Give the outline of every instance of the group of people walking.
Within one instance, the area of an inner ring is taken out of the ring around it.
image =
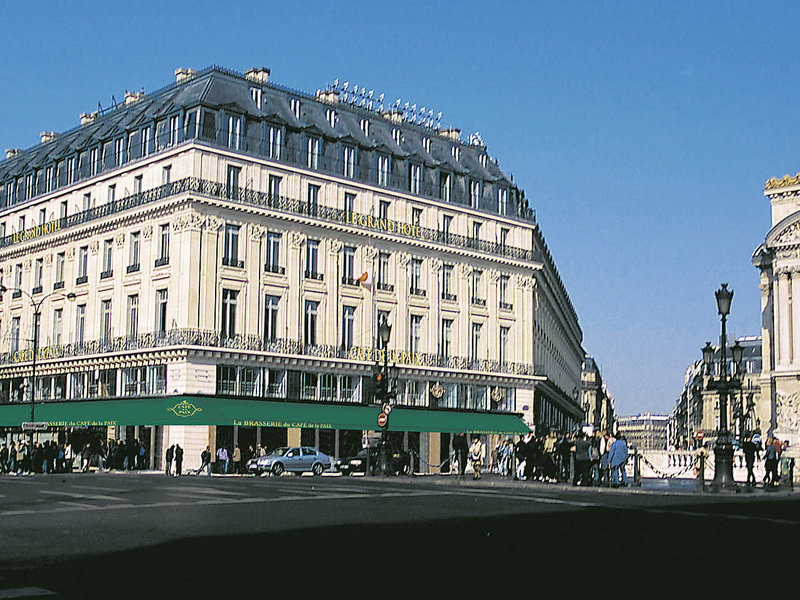
[[[55,440],[49,440],[42,443],[34,442],[32,446],[29,441],[18,441],[0,445],[0,473],[18,475],[29,474],[72,473],[76,467],[83,472],[88,472],[91,466],[95,466],[100,470],[134,470],[147,468],[148,462],[147,448],[138,439],[126,441],[113,439],[106,443],[101,440],[93,444],[88,442],[82,445],[78,442],[76,448],[71,441],[60,443]]]

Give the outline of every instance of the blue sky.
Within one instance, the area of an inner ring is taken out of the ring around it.
[[[254,66],[270,67],[274,82],[312,92],[338,78],[443,111],[443,124],[459,127],[466,134],[479,130],[492,153],[528,195],[580,318],[586,350],[596,358],[621,414],[670,410],[682,386],[684,371],[706,340],[716,340],[720,331],[713,293],[724,280],[735,290],[729,329],[738,335],[760,334],[758,275],[749,258],[770,227],[769,205],[762,188],[769,176],[800,172],[797,62],[799,46],[790,24],[800,22],[800,5],[794,3],[710,2],[518,2],[368,2],[6,2],[0,4],[4,58],[0,63],[0,147],[28,147],[37,143],[40,130],[66,130],[78,125],[78,115],[122,98],[125,90],[153,90],[172,82],[174,68],[219,65],[242,71]]]

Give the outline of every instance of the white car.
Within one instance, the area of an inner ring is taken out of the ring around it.
[[[263,456],[252,459],[247,463],[248,470],[257,474],[268,473],[272,475],[279,476],[285,472],[293,472],[299,474],[310,472],[316,476],[320,475],[326,470],[332,468],[333,458],[312,447],[280,447]]]

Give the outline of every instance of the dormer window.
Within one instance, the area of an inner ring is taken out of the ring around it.
[[[76,178],[77,168],[77,161],[75,157],[72,157],[67,160],[67,184],[69,185],[75,182]]]
[[[421,181],[422,168],[420,164],[411,163],[409,166],[409,191],[414,194],[419,194]]]
[[[179,116],[176,115],[169,118],[169,144],[174,145],[178,143],[179,139]]]
[[[338,118],[336,111],[334,109],[328,108],[326,111],[326,119],[331,128],[335,128]]]
[[[124,161],[124,138],[117,138],[114,143],[114,147],[115,165],[119,166],[123,165]],[[68,174],[68,181],[69,179],[70,165],[69,160],[67,164]]]
[[[140,137],[141,145],[141,149],[140,156],[143,157],[147,156],[149,154],[150,144],[151,129],[149,126],[142,129]]]
[[[451,151],[452,155],[455,159],[457,161],[461,160],[460,159],[460,147],[456,146],[452,146]]]
[[[317,169],[320,151],[321,142],[319,138],[308,138],[307,147],[307,167],[313,169]]]
[[[300,114],[301,104],[299,99],[295,98],[290,98],[290,108],[296,119],[300,120]]]
[[[379,154],[377,159],[378,175],[378,185],[387,186],[389,185],[390,166],[390,157],[386,155]]]
[[[504,188],[500,188],[498,191],[498,213],[502,215],[507,215],[507,204],[508,190]]]
[[[268,126],[268,157],[274,159],[279,160],[281,156],[282,132],[281,128],[276,126]]]
[[[360,127],[365,136],[369,137],[370,131],[370,122],[368,119],[362,118],[360,121]]]
[[[241,133],[241,117],[235,116],[228,116],[227,142],[227,146],[234,149],[240,149]]]
[[[470,206],[473,208],[479,208],[481,193],[481,182],[473,179],[470,183]]]
[[[428,153],[430,153],[430,138],[422,138],[422,146],[424,150]]]
[[[253,101],[260,110],[262,107],[262,88],[250,87],[250,94]]]
[[[396,144],[400,145],[400,144],[402,140],[402,133],[400,129],[398,128],[393,128],[392,133],[392,138],[395,142]]]
[[[440,172],[439,181],[439,196],[441,200],[448,201],[450,200],[450,177],[449,173],[444,172]]]
[[[488,158],[486,154],[481,154],[479,158],[480,165],[485,168],[487,165]]]
[[[98,173],[99,163],[98,159],[99,152],[98,148],[92,148],[90,151],[90,175],[95,175]],[[149,128],[147,128],[148,134],[148,141],[149,139]],[[57,180],[57,175],[53,178]]]
[[[344,176],[352,178],[354,175],[355,166],[356,150],[354,147],[345,145],[343,148],[343,172]]]

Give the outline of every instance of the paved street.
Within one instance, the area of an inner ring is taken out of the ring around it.
[[[524,557],[551,568],[564,568],[576,546],[597,539],[610,551],[624,551],[627,565],[659,565],[666,553],[677,566],[689,567],[701,558],[707,566],[715,561],[707,547],[715,539],[732,544],[745,540],[770,540],[778,546],[795,539],[800,531],[800,498],[786,493],[722,496],[571,487],[492,480],[477,483],[444,477],[402,478],[281,477],[169,478],[155,474],[116,473],[0,478],[0,545],[2,549],[0,590],[33,587],[57,592],[59,597],[120,597],[150,593],[166,583],[190,594],[225,593],[286,575],[319,574],[320,581],[373,580],[386,571],[413,575],[426,565],[440,570],[465,565],[467,554],[478,553],[481,568],[490,572],[498,560],[516,563]],[[396,560],[380,559],[383,542]]]

